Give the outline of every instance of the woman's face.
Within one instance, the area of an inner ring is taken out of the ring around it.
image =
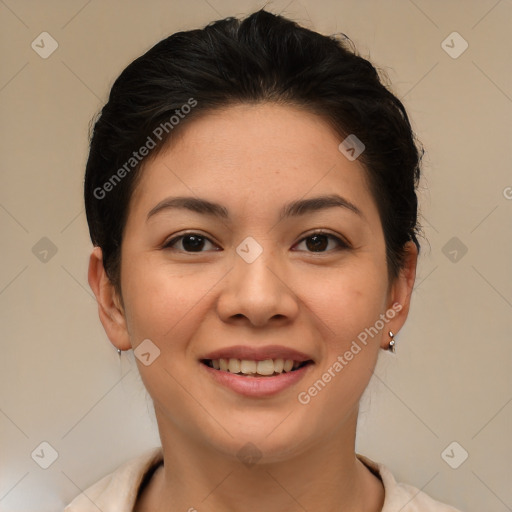
[[[321,118],[290,107],[264,104],[236,106],[204,116],[190,123],[164,152],[147,162],[140,181],[132,197],[122,246],[121,285],[126,336],[135,352],[141,377],[153,400],[160,429],[232,456],[249,442],[269,461],[281,459],[319,444],[337,432],[355,428],[359,400],[372,374],[379,349],[387,347],[390,329],[396,333],[405,320],[412,283],[401,278],[389,285],[383,232],[376,205],[370,194],[363,167],[357,160],[350,161],[338,149],[341,140]],[[198,206],[202,200],[218,206],[185,207],[186,200],[172,206],[177,197],[192,198]],[[337,199],[337,207],[317,199],[326,196]],[[110,339],[121,347],[123,336],[112,334]],[[296,371],[289,371],[287,360],[293,360]],[[288,206],[307,200],[304,207]],[[273,375],[253,375],[254,371]]]

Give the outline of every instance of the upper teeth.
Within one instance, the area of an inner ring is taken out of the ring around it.
[[[300,365],[300,362],[289,359],[269,359],[261,361],[249,360],[243,360],[232,358],[229,359],[221,358],[219,359],[212,360],[212,364],[215,369],[225,371],[232,373],[271,375],[277,373],[288,372],[296,368]]]

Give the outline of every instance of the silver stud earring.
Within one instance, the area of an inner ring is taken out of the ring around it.
[[[121,349],[117,349],[118,354],[121,359],[121,357],[122,350]]]
[[[388,331],[390,332],[388,333],[391,339],[389,342],[388,349],[390,351],[393,353],[395,353],[395,345],[394,334],[392,331]]]

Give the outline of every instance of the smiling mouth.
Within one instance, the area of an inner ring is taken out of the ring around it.
[[[310,364],[314,364],[312,360],[303,361],[301,362],[290,359],[269,359],[260,361],[252,360],[243,360],[232,358],[228,359],[223,358],[219,359],[202,359],[201,363],[218,371],[225,372],[247,377],[268,377],[277,376],[286,373],[292,372]]]

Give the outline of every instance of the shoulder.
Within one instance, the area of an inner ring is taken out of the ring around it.
[[[141,484],[147,472],[162,460],[163,454],[161,446],[150,449],[140,455],[125,462],[114,471],[99,480],[76,497],[65,507],[64,512],[96,512],[100,510],[104,512],[123,510],[129,511],[133,510]]]
[[[395,479],[389,468],[383,464],[374,461],[360,454],[356,454],[357,458],[382,480],[385,492],[385,497],[382,512],[395,512],[399,510],[402,512],[461,512],[461,511],[449,505],[437,501],[422,491],[413,486],[403,483],[398,483]]]

